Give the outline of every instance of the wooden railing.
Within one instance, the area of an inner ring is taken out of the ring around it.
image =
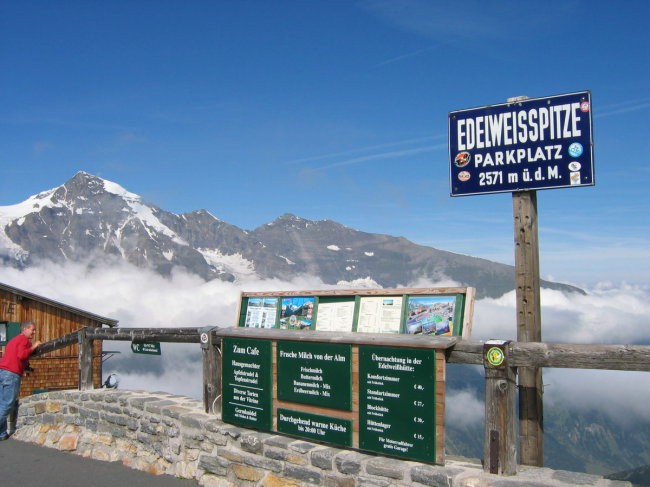
[[[517,394],[517,367],[591,369],[633,371],[650,371],[650,346],[619,345],[557,344],[533,342],[503,342],[499,344],[504,352],[502,363],[496,366],[486,361],[486,349],[495,343],[463,340],[456,337],[425,337],[406,335],[344,334],[290,331],[291,340],[374,345],[405,346],[416,348],[445,348],[446,363],[484,365],[486,381],[485,403],[484,470],[509,476],[516,473],[516,414],[515,401]],[[221,393],[221,339],[225,337],[254,338],[273,340],[287,339],[288,333],[282,330],[243,328],[200,328],[86,328],[40,345],[34,355],[41,355],[79,342],[79,389],[92,389],[92,345],[94,340],[114,340],[139,342],[201,343],[203,355],[203,399],[206,412],[210,412]],[[440,340],[451,340],[444,347],[440,347]]]

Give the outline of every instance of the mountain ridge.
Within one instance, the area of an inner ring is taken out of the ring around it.
[[[404,238],[358,231],[331,220],[312,221],[288,213],[252,230],[243,230],[216,217],[205,208],[178,215],[147,203],[138,195],[128,191],[118,184],[81,171],[62,185],[35,195],[16,205],[0,207],[0,257],[4,263],[25,267],[42,260],[58,262],[106,258],[121,259],[139,267],[148,267],[163,275],[169,275],[174,267],[180,267],[207,280],[217,279],[237,281],[254,274],[260,277],[289,279],[302,274],[317,276],[326,284],[371,281],[382,287],[402,287],[421,280],[434,281],[448,280],[476,288],[478,297],[498,297],[514,288],[514,268],[504,264],[416,244]],[[543,281],[544,287],[582,293],[580,289],[569,285]]]

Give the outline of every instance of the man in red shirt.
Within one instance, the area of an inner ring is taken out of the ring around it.
[[[5,352],[0,360],[0,441],[6,440],[9,436],[7,429],[7,417],[12,411],[18,398],[21,378],[24,372],[29,357],[33,352],[41,343],[40,341],[32,342],[30,341],[35,332],[35,324],[31,321],[26,321],[21,323],[21,333],[9,341],[5,348]]]

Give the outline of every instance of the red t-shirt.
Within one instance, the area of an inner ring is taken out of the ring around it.
[[[32,352],[30,340],[25,335],[21,333],[8,342],[5,348],[5,352],[0,360],[0,369],[4,369],[22,376],[27,360]]]

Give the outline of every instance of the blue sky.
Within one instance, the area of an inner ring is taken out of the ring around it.
[[[649,150],[650,82],[650,38],[642,25],[650,15],[650,1],[483,2],[383,1],[61,1],[1,0],[0,11],[0,206],[15,204],[36,193],[62,184],[81,170],[112,180],[161,208],[178,213],[204,209],[239,228],[252,229],[288,212],[313,220],[330,219],[362,231],[402,236],[420,244],[508,263],[514,262],[511,194],[450,198],[448,177],[447,118],[449,111],[501,103],[515,95],[535,97],[592,90],[596,186],[538,191],[541,268],[543,276],[590,287],[604,281],[650,285]]]

